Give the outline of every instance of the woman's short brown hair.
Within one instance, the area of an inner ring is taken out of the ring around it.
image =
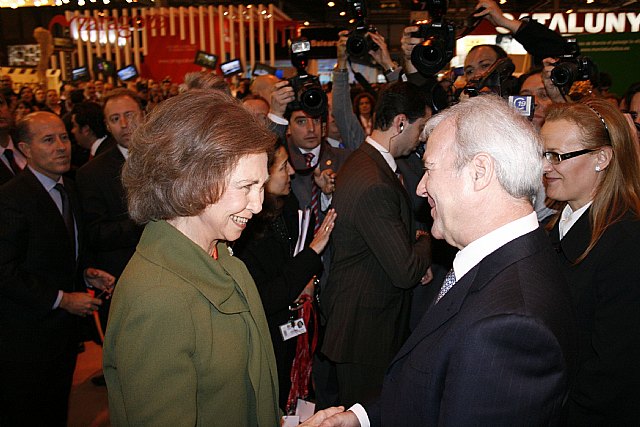
[[[217,202],[226,189],[228,177],[241,158],[250,154],[267,153],[274,148],[275,136],[235,99],[220,91],[193,90],[168,99],[159,104],[134,134],[129,149],[129,155],[122,172],[122,179],[127,195],[130,217],[138,223],[198,215],[209,205]]]

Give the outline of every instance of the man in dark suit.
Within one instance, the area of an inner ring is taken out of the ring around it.
[[[102,303],[85,292],[85,283],[107,292],[111,290],[115,279],[104,271],[91,268],[81,270],[84,238],[80,207],[72,181],[61,177],[70,167],[70,143],[63,122],[54,114],[47,112],[36,112],[25,117],[18,125],[19,146],[28,160],[28,168],[0,189],[0,425],[39,425],[66,426],[67,407],[79,342],[80,318],[91,314]]]
[[[96,157],[77,171],[76,179],[87,227],[87,246],[91,250],[95,266],[108,272],[118,279],[133,254],[141,235],[143,228],[130,219],[128,212],[125,192],[121,182],[121,170],[128,152],[129,141],[132,133],[142,118],[143,113],[139,101],[133,92],[121,89],[108,93],[104,99],[104,115],[108,129],[117,143],[102,154]],[[109,305],[110,300],[106,300],[99,312],[103,329],[106,328]]]
[[[78,168],[82,166],[88,161],[106,151],[117,143],[108,133],[104,116],[103,109],[98,103],[86,101],[75,105],[71,113],[71,132],[76,142],[75,151],[72,150],[72,165]]]
[[[380,390],[385,369],[408,335],[411,289],[427,275],[430,262],[430,244],[427,236],[423,234],[417,240],[410,198],[396,173],[395,158],[409,154],[417,147],[420,134],[428,116],[428,108],[424,97],[417,96],[421,91],[412,84],[402,82],[392,85],[381,94],[376,107],[374,129],[371,135],[348,159],[337,178],[333,204],[338,215],[331,243],[332,256],[328,284],[321,297],[321,305],[327,319],[326,329],[322,351],[336,366],[340,403],[352,403],[376,396]]]
[[[26,160],[22,154],[13,143],[10,133],[13,126],[13,117],[5,99],[0,93],[0,185],[4,184],[18,174],[26,166]]]
[[[326,421],[322,426],[371,426],[559,425],[576,361],[575,327],[569,293],[544,232],[539,226],[531,201],[541,185],[542,149],[537,134],[531,125],[499,98],[488,95],[471,98],[434,117],[427,125],[428,141],[424,159],[426,172],[418,188],[419,194],[428,199],[434,220],[432,235],[460,249],[433,305],[394,358],[387,370],[382,391],[376,402],[355,407]]]

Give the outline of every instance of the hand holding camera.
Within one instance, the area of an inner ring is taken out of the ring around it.
[[[285,114],[287,104],[295,100],[295,94],[293,90],[288,81],[280,81],[274,85],[273,91],[271,94],[270,113],[278,117],[284,117],[284,112]]]

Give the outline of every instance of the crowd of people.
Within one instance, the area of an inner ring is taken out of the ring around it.
[[[640,251],[640,86],[634,83],[620,100],[597,87],[566,97],[549,78],[564,39],[533,21],[507,19],[493,0],[479,0],[476,15],[509,30],[536,59],[537,66],[509,82],[510,92],[535,96],[535,114],[526,119],[494,92],[454,100],[452,82],[420,74],[410,62],[412,50],[421,42],[410,25],[402,33],[402,66],[394,61],[381,34],[368,34],[379,49],[369,52],[389,83],[362,87],[349,85],[347,33],[341,31],[325,114],[311,113],[288,83],[268,74],[234,86],[211,73],[189,73],[182,83],[141,81],[121,89],[100,81],[64,85],[60,91],[24,86],[16,90],[8,75],[0,78],[0,425],[66,425],[68,396],[80,342],[93,338],[104,346],[104,375],[92,380],[107,387],[112,425],[280,425],[280,416],[295,413],[297,398],[315,401],[317,411],[303,426],[528,425],[636,425],[640,424],[640,273],[636,259]],[[467,53],[464,80],[474,82],[506,54],[498,45],[480,45]]]

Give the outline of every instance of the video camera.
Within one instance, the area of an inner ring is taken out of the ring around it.
[[[311,116],[324,116],[327,111],[328,100],[317,76],[310,75],[305,71],[308,64],[308,53],[310,50],[310,42],[304,37],[292,42],[290,51],[292,65],[297,69],[297,75],[288,80],[294,91],[295,99],[292,103],[296,103],[298,107]]]
[[[577,40],[572,38],[567,40],[565,47],[565,54],[560,57],[554,68],[551,72],[550,77],[554,85],[566,91],[569,90],[575,81],[583,81],[590,80],[592,84],[597,85],[598,72],[597,67],[589,57],[581,56]]]
[[[492,93],[496,93],[501,96],[509,95],[511,94],[507,83],[512,77],[512,75],[515,70],[515,66],[509,57],[498,60],[478,78],[468,81],[463,91],[471,97],[479,95],[482,89],[486,88],[490,89]]]
[[[431,17],[430,22],[418,22],[419,30],[411,34],[412,37],[424,39],[422,43],[414,47],[411,56],[411,61],[415,68],[421,73],[427,75],[433,75],[439,71],[450,62],[454,55],[456,36],[455,23],[445,20],[445,16],[447,9],[447,0],[428,0],[426,7]]]
[[[370,37],[367,33],[370,32],[376,33],[377,29],[367,23],[367,18],[366,7],[363,0],[346,0],[351,10],[353,18],[355,21],[355,28],[349,34],[346,44],[346,50],[350,58],[360,61],[366,60],[368,62],[369,51],[374,51],[380,48]]]

